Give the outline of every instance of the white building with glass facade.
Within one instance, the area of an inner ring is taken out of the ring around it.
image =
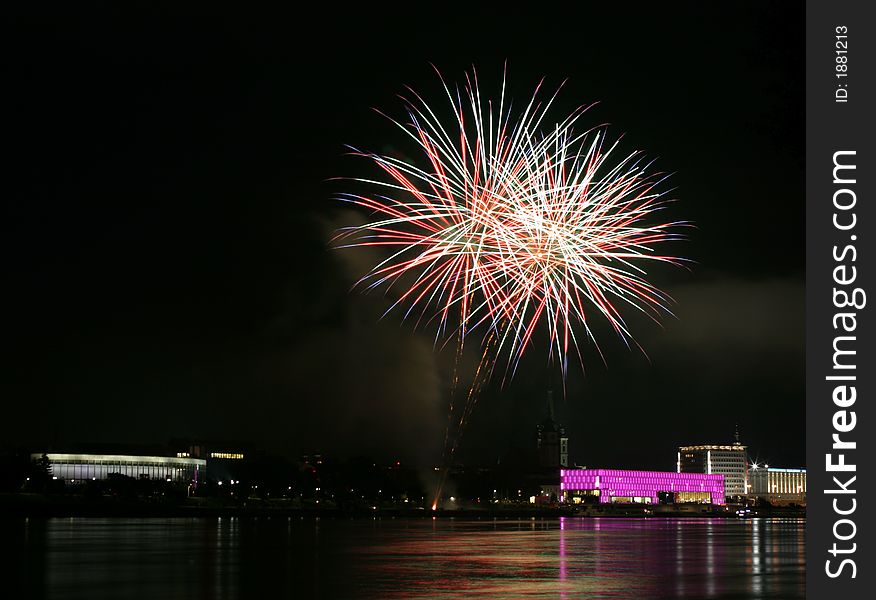
[[[205,478],[206,461],[202,459],[155,456],[47,453],[49,454],[32,454],[32,460],[39,460],[46,456],[51,469],[51,477],[73,484],[82,483],[86,481],[107,479],[111,474],[118,474],[138,479],[161,480],[184,484],[197,484]]]
[[[740,496],[748,493],[749,485],[746,446],[738,443],[727,445],[705,445],[683,446],[679,447],[677,458],[677,472],[684,473],[719,474],[724,475],[724,486],[726,496]]]

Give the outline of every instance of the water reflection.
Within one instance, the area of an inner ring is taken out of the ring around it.
[[[80,598],[237,598],[264,595],[280,598],[329,597],[405,597],[454,598],[470,593],[491,597],[631,598],[804,598],[804,520],[619,519],[491,520],[416,519],[322,520],[283,517],[242,519],[90,519],[10,520],[0,524],[2,537],[21,549],[11,563],[10,579],[22,588],[17,597]]]

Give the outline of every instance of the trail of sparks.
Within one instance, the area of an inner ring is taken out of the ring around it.
[[[618,156],[618,141],[610,142],[604,125],[577,134],[573,128],[590,107],[580,107],[548,128],[548,115],[558,91],[542,102],[539,84],[525,108],[516,117],[506,100],[504,75],[498,107],[482,99],[475,72],[462,88],[451,88],[440,78],[453,118],[444,120],[413,89],[404,101],[409,116],[405,123],[386,117],[419,147],[425,159],[420,166],[397,157],[354,151],[376,163],[384,178],[356,179],[383,191],[370,195],[345,194],[341,198],[371,212],[372,222],[340,230],[336,239],[340,247],[382,247],[390,251],[358,284],[368,289],[398,285],[401,290],[388,311],[400,309],[418,325],[435,324],[435,342],[455,340],[458,361],[465,341],[474,330],[483,330],[483,359],[461,410],[454,444],[448,443],[455,408],[452,399],[444,450],[451,461],[465,422],[500,357],[507,357],[503,381],[512,378],[538,330],[547,332],[549,360],[559,363],[565,380],[571,353],[583,366],[582,344],[588,339],[602,355],[593,332],[594,315],[603,318],[627,345],[636,344],[621,311],[640,311],[655,320],[669,311],[670,298],[646,280],[645,263],[681,264],[683,259],[657,253],[656,246],[682,237],[676,231],[686,223],[655,220],[666,203],[659,188],[666,176],[652,171],[640,152]]]
[[[455,424],[453,418],[455,416],[454,403],[451,401],[447,428],[445,432],[445,448],[444,467],[441,472],[432,507],[433,511],[437,509],[437,504],[441,496],[449,468],[453,463],[456,451],[461,441],[465,425],[476,405],[481,391],[491,378],[495,363],[495,356],[494,352],[497,338],[491,331],[483,345],[483,354],[475,372],[473,381],[467,392],[464,404]],[[456,434],[452,439],[451,443],[450,435],[454,425]],[[451,390],[451,400],[454,396],[455,391]]]

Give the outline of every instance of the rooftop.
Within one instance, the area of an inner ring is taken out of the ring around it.
[[[679,451],[708,450],[733,451],[743,451],[748,447],[741,444],[734,444],[732,445],[703,445],[683,446],[679,447]]]

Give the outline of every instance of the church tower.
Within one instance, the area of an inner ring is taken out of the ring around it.
[[[569,466],[568,451],[568,439],[564,427],[556,423],[552,390],[547,392],[546,418],[537,426],[537,443],[539,466],[546,468],[564,468]]]

